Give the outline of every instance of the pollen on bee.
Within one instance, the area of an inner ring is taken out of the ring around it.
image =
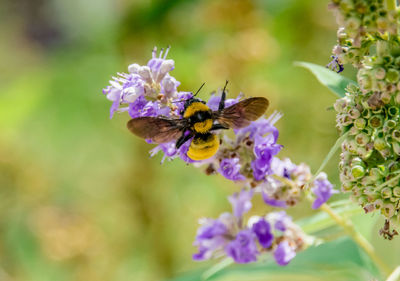
[[[212,119],[208,119],[202,122],[198,122],[193,125],[194,130],[199,133],[207,133],[212,127],[213,123]]]

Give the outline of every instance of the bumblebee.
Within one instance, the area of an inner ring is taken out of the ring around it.
[[[220,142],[218,136],[212,132],[217,130],[230,128],[237,129],[245,127],[262,116],[268,107],[269,101],[263,97],[255,97],[245,99],[229,107],[225,108],[226,88],[228,81],[226,81],[219,104],[218,111],[213,111],[208,107],[204,101],[193,97],[185,101],[182,118],[146,117],[142,117],[131,119],[127,124],[128,129],[135,135],[145,139],[149,139],[155,143],[164,143],[176,140],[176,149],[180,148],[186,142],[193,138],[191,143],[187,152],[187,156],[193,160],[203,160],[212,157],[218,150]]]

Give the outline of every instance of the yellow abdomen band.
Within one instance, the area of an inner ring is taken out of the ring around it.
[[[208,119],[202,122],[198,122],[193,125],[193,128],[195,132],[199,133],[203,133],[203,134],[208,132],[212,127],[213,123],[212,119]]]
[[[191,144],[187,153],[187,156],[193,160],[202,160],[207,159],[211,157],[218,151],[219,145],[219,139],[216,135],[212,134],[210,134],[206,140],[200,137],[196,137],[192,140]]]

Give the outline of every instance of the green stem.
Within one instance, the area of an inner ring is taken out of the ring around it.
[[[390,269],[377,255],[372,245],[358,232],[356,230],[351,220],[343,217],[337,214],[330,206],[325,203],[319,208],[328,214],[338,225],[342,227],[351,238],[366,252],[371,259],[376,264],[380,271],[386,275],[390,275]],[[309,182],[309,184],[312,183],[316,176],[321,172],[342,143],[349,133],[347,132],[338,138],[334,145],[330,150],[317,171]],[[312,199],[309,196],[308,199]]]
[[[380,270],[380,271],[386,275],[390,275],[390,269],[378,256],[375,251],[373,247],[359,232],[357,232],[351,220],[343,218],[336,213],[332,210],[328,204],[324,204],[319,208],[327,213],[333,220],[347,232],[350,236],[368,255],[371,259],[377,266]]]

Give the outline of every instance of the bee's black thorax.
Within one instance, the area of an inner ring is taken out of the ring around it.
[[[211,130],[213,123],[212,116],[212,112],[210,108],[202,101],[194,98],[186,101],[183,116],[183,118],[187,119],[191,132],[203,134],[207,133]]]

